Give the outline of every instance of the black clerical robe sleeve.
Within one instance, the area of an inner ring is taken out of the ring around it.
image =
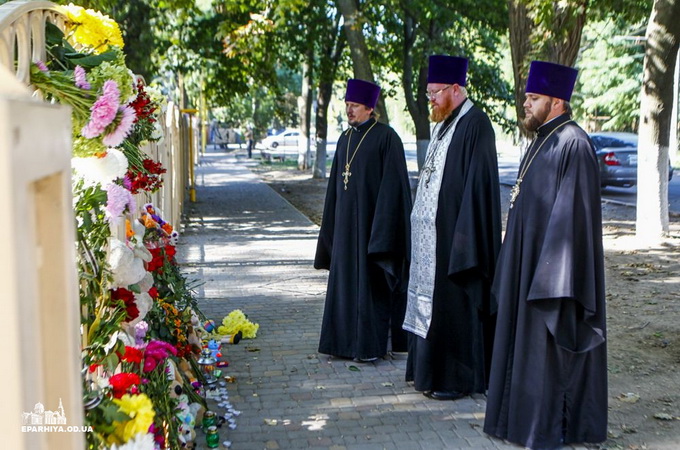
[[[481,114],[474,114],[467,125],[464,134],[454,136],[449,152],[459,152],[463,158],[447,159],[447,164],[460,166],[461,173],[455,176],[463,178],[455,183],[463,183],[463,188],[452,237],[448,261],[448,276],[467,290],[471,297],[479,300],[478,308],[489,313],[496,313],[496,304],[489,295],[479,293],[487,293],[495,272],[495,265],[501,242],[501,219],[498,171],[494,131],[487,117]],[[449,189],[447,180],[441,188]],[[440,208],[447,207],[440,203]],[[451,190],[456,190],[452,185]]]
[[[560,346],[569,351],[578,353],[588,351],[604,342],[605,338],[603,251],[599,170],[594,151],[585,137],[567,141],[561,157],[556,189],[556,195],[531,283],[527,299],[543,312],[546,325]]]
[[[321,225],[319,234],[314,262],[314,269],[330,269],[335,223],[335,217],[337,193],[337,185],[336,181],[338,168],[338,152],[336,151],[334,157],[328,182]],[[337,149],[341,141],[339,140]]]
[[[408,281],[408,259],[410,255],[410,217],[412,205],[410,186],[404,152],[403,144],[395,132],[391,131],[386,135],[384,145],[382,149],[382,175],[376,200],[368,248],[369,259],[384,271],[390,290],[404,290]]]
[[[475,268],[487,279],[493,278],[495,262],[500,245],[500,206],[498,172],[494,132],[479,126],[471,126],[468,140],[465,145],[469,146],[468,152],[470,153],[469,167],[465,176],[465,186],[459,214],[455,226],[454,238],[452,244],[448,272],[450,276],[463,271]]]

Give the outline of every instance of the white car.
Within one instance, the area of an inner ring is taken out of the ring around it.
[[[287,158],[295,158],[297,157],[300,133],[300,131],[296,129],[288,129],[276,135],[268,136],[261,142],[260,150],[262,157],[268,160],[277,159],[284,160]]]
[[[268,136],[262,141],[263,147],[266,149],[275,149],[279,146],[298,146],[298,139],[300,135],[300,131],[295,129],[290,129],[282,132],[276,135]]]

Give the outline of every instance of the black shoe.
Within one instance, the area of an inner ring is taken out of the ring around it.
[[[370,357],[372,358],[354,358],[353,361],[355,362],[359,362],[364,363],[373,362],[377,360],[379,358],[375,357]]]
[[[465,394],[459,392],[453,391],[428,391],[423,394],[432,399],[445,401],[443,400],[456,400],[461,398],[465,396]]]

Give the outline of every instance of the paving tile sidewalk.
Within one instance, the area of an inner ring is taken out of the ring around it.
[[[441,402],[428,399],[404,382],[405,361],[388,357],[373,363],[359,363],[331,358],[316,352],[328,272],[314,270],[312,266],[318,228],[249,170],[247,161],[239,153],[208,150],[197,169],[196,202],[185,205],[187,218],[178,253],[185,274],[204,282],[197,292],[200,308],[210,319],[219,320],[235,309],[240,309],[260,326],[257,338],[223,346],[224,357],[231,363],[224,373],[236,378],[236,382],[228,384],[229,400],[239,413],[234,430],[223,426],[220,430],[220,441],[231,441],[233,450],[260,449],[515,449],[520,448],[488,437],[482,431],[485,402],[483,396],[450,402]],[[196,448],[205,448],[205,436],[199,430]]]

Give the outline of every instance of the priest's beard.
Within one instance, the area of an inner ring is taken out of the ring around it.
[[[430,121],[437,123],[441,122],[449,116],[453,110],[452,101],[449,97],[445,97],[440,103],[439,105],[433,105],[431,108],[431,112],[429,117]]]
[[[550,112],[551,102],[546,102],[541,109],[537,109],[533,114],[529,115],[522,120],[523,124],[528,131],[532,132],[537,130],[540,126],[544,124]]]

